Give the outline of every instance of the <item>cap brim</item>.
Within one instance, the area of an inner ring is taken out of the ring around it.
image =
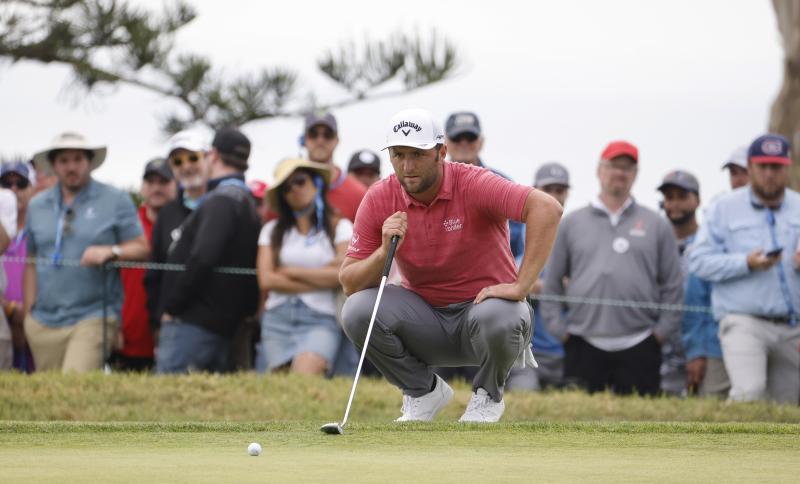
[[[774,164],[791,165],[792,163],[792,159],[786,157],[772,156],[759,156],[757,157],[751,157],[750,160],[751,162],[759,164]]]
[[[541,180],[534,180],[534,187],[538,188],[550,185],[559,185],[564,186],[570,189],[570,184],[564,181],[565,180],[550,178],[546,178]]]
[[[381,151],[387,150],[392,147],[408,147],[426,150],[436,147],[438,143],[413,144],[411,143],[394,143],[384,147]]]
[[[638,164],[638,160],[637,155],[629,150],[623,149],[619,149],[617,150],[612,150],[603,154],[605,155],[603,159],[610,160],[617,157],[624,156],[630,157],[634,162]]]
[[[81,150],[90,151],[94,154],[90,163],[90,170],[92,171],[98,168],[104,161],[107,155],[107,147],[98,147],[94,148],[88,147],[64,146],[55,146],[35,154],[32,160],[36,170],[42,172],[47,175],[54,175],[54,172],[48,156],[50,152],[58,150]]]
[[[665,182],[660,185],[657,189],[657,191],[662,192],[669,187],[675,187],[694,193],[699,193],[698,189],[685,185],[679,183],[671,182]]]
[[[459,127],[453,128],[448,132],[446,134],[448,139],[453,139],[458,136],[467,133],[479,136],[481,135],[481,131],[473,126],[465,126],[463,127]]]

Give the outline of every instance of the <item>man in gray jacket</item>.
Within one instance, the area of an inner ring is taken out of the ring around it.
[[[636,302],[682,303],[683,292],[679,253],[670,225],[659,214],[636,203],[630,193],[638,168],[638,149],[626,141],[616,141],[609,144],[602,154],[597,170],[601,194],[587,206],[568,215],[561,223],[545,280],[544,294],[613,300],[625,300],[635,303],[628,306],[602,304],[541,302],[541,312],[550,333],[565,342],[565,382],[577,384],[591,392],[609,389],[618,394],[637,393],[651,395],[658,393],[660,385],[661,344],[680,328],[681,312],[663,311],[636,306]]]

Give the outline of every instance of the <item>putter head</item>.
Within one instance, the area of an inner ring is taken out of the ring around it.
[[[342,435],[344,432],[342,426],[337,422],[331,422],[333,423],[328,423],[320,427],[321,431],[327,434],[336,435]]]

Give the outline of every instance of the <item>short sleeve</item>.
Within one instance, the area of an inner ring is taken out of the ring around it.
[[[116,223],[118,238],[118,243],[127,242],[143,235],[143,231],[139,217],[135,206],[132,200],[128,194],[120,191],[118,194],[118,200],[116,206]]]
[[[336,245],[346,242],[350,241],[352,237],[353,231],[353,226],[349,219],[341,218],[338,223],[336,229],[334,240]]]
[[[0,221],[8,236],[13,239],[16,235],[17,225],[17,202],[16,197],[13,192],[7,189],[0,189]]]
[[[272,220],[263,226],[260,232],[258,242],[258,246],[270,246],[272,233],[277,223],[277,220]]]
[[[522,214],[528,195],[534,188],[510,181],[488,170],[481,170],[481,172],[474,176],[468,193],[475,194],[475,202],[482,212],[491,218],[498,220],[509,219],[523,223]]]

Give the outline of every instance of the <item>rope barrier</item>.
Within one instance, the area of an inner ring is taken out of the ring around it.
[[[549,294],[531,295],[534,300],[567,304],[586,304],[634,309],[646,309],[658,311],[667,311],[711,313],[712,309],[706,306],[689,305],[662,303],[650,301],[639,301],[616,299],[569,296]],[[148,262],[114,261],[106,264],[107,268],[116,269],[123,268],[178,272],[186,270],[184,264],[175,264]],[[36,257],[20,257],[2,256],[2,260],[29,265],[52,265],[52,260],[48,258]],[[231,267],[215,267],[214,272],[233,275],[256,276],[257,272],[255,268]],[[79,260],[65,260],[60,261],[60,265],[70,267],[82,267]]]

